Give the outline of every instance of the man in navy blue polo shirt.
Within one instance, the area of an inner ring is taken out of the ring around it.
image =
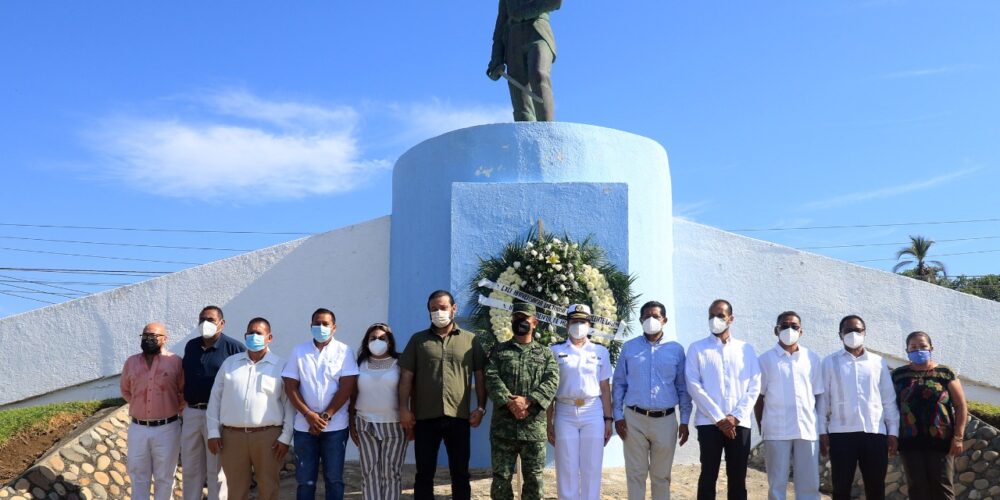
[[[214,380],[224,360],[229,356],[246,351],[245,345],[222,333],[226,323],[220,307],[209,305],[200,312],[198,330],[200,334],[186,343],[182,365],[185,379],[184,396],[187,406],[184,411],[181,440],[181,459],[183,470],[183,500],[201,500],[207,479],[208,500],[227,499],[227,490],[219,456],[208,452],[207,439],[206,411]]]

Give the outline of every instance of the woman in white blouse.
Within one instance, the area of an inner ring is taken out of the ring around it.
[[[397,359],[396,343],[390,327],[383,323],[375,323],[368,328],[363,338],[357,361],[360,371],[357,384],[350,403],[350,436],[359,449],[362,474],[362,489],[365,500],[394,500],[399,498],[401,491],[401,470],[408,443],[412,436],[408,436],[399,423],[398,412],[398,392],[399,370]]]

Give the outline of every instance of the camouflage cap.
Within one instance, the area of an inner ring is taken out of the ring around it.
[[[512,314],[515,315],[522,314],[530,317],[534,317],[536,313],[536,307],[532,304],[525,302],[514,302],[513,307]]]

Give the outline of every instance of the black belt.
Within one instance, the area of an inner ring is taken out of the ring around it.
[[[207,409],[208,405],[208,403],[188,403],[187,406],[191,408],[198,409],[203,409],[201,410]]]
[[[133,417],[131,421],[136,424],[145,426],[154,427],[165,425],[173,422],[178,420],[180,418],[176,415],[166,419],[152,420],[141,420]]]
[[[648,417],[655,418],[659,418],[667,416],[673,414],[676,409],[672,408],[665,410],[649,410],[645,409],[635,406],[628,406],[629,409],[635,412]]]

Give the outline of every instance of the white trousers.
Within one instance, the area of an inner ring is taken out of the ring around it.
[[[648,476],[651,484],[651,499],[656,500],[669,500],[670,495],[671,470],[678,437],[678,425],[676,412],[666,416],[655,418],[639,414],[626,407],[624,413],[627,429],[626,439],[624,441],[624,455],[626,468],[628,500],[645,500],[646,481]]]
[[[128,444],[127,469],[133,488],[132,500],[148,500],[150,496],[150,486],[154,485],[154,500],[168,500],[172,498],[175,472],[177,467],[180,445],[181,428],[180,421],[175,421],[165,425],[153,427],[131,423],[128,430]]]
[[[203,485],[207,482],[208,500],[227,500],[227,491],[225,477],[221,467],[220,456],[211,454],[207,447],[207,429],[206,410],[186,407],[183,414],[184,418],[181,430],[181,460],[183,476],[183,500],[203,500]]]
[[[797,440],[763,440],[769,487],[768,500],[785,500],[789,477],[789,469],[791,465],[794,474],[794,491],[796,500],[809,500],[821,498],[819,491],[819,441]]]
[[[581,407],[556,401],[554,413],[555,456],[558,499],[600,500],[604,440],[603,404],[600,398],[595,398]]]

